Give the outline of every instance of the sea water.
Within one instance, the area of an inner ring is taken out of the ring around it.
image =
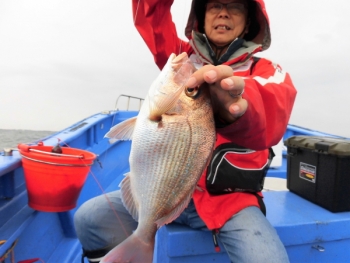
[[[18,143],[31,143],[46,137],[47,136],[55,132],[51,131],[42,131],[26,130],[4,129],[0,129],[0,152],[5,148],[17,148]]]

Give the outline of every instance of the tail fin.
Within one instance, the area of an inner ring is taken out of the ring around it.
[[[122,263],[126,262],[135,263],[152,263],[153,259],[154,241],[150,243],[146,243],[134,234],[133,234],[124,241],[113,249],[102,259],[101,263]]]

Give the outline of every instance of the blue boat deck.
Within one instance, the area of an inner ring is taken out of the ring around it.
[[[348,250],[350,243],[350,215],[348,212],[344,213],[332,213],[288,191],[280,191],[278,192],[264,192],[264,198],[267,208],[267,218],[276,229],[286,249],[291,262],[349,262],[350,254]],[[214,249],[211,233],[192,229],[186,226],[175,224],[171,224],[160,229],[158,233],[158,242],[156,254],[157,256],[156,262],[172,263],[187,262],[200,262],[204,263],[215,262],[230,263],[229,259],[222,245],[220,245],[222,253],[216,253]]]
[[[18,152],[14,151],[12,156],[0,156],[0,240],[7,241],[0,246],[0,259],[16,240],[14,255],[17,262],[28,259],[39,258],[47,263],[54,263],[58,262],[75,263],[81,262],[81,246],[76,236],[73,224],[73,218],[76,208],[67,212],[51,213],[35,211],[27,206],[27,197],[21,160]],[[264,198],[267,208],[267,218],[276,229],[287,250],[291,262],[350,262],[350,212],[332,213],[288,191],[269,191],[264,193]],[[79,197],[77,207],[90,198],[116,189],[125,172],[129,170],[128,159],[130,148],[130,142],[121,142],[111,145],[103,137],[112,125],[135,115],[135,112],[109,112],[92,116],[60,132],[43,139],[44,145],[55,145],[58,138],[62,141],[62,145],[67,144],[71,147],[87,150],[98,154],[98,162],[95,162]],[[169,224],[158,231],[157,235],[154,262],[161,263],[230,262],[223,248],[221,253],[215,253],[211,232],[194,230],[186,226],[175,224]],[[285,135],[285,139],[293,135],[327,135],[295,126],[289,126]],[[269,169],[268,177],[286,178],[286,161],[284,157],[282,166],[277,169]]]

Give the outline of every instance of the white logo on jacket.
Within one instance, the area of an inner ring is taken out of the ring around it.
[[[269,83],[274,83],[279,84],[284,82],[286,77],[286,74],[278,64],[274,63],[273,62],[273,66],[275,70],[275,71],[274,75],[269,77],[268,79],[258,76],[254,77],[255,80],[263,86]]]

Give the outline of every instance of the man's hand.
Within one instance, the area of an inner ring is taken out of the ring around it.
[[[248,105],[247,101],[241,97],[244,91],[245,83],[242,77],[233,76],[233,70],[231,67],[224,65],[215,66],[211,65],[205,65],[194,73],[187,82],[186,86],[190,88],[201,86],[201,88],[205,88],[206,84],[210,88],[210,92],[213,105],[214,114],[217,114],[224,122],[231,123],[243,115],[247,109]]]

